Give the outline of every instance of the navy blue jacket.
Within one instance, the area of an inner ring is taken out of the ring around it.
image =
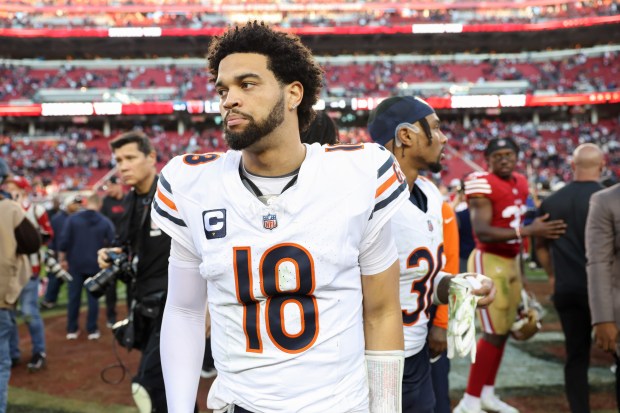
[[[110,220],[98,212],[93,210],[83,210],[68,217],[62,231],[59,241],[59,250],[65,252],[67,261],[69,265],[69,272],[73,275],[94,275],[100,270],[97,261],[97,252],[100,248],[111,246],[115,238],[114,226]]]
[[[65,223],[69,216],[69,214],[65,211],[61,210],[54,214],[51,218],[51,224],[53,231],[54,235],[52,239],[48,245],[48,248],[52,250],[57,254],[59,250],[59,240]]]

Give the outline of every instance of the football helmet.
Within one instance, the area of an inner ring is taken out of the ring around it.
[[[542,327],[541,321],[545,314],[545,311],[541,304],[537,301],[534,295],[522,289],[521,294],[521,302],[517,310],[516,318],[511,328],[511,334],[513,338],[519,341],[527,340],[536,334]]]

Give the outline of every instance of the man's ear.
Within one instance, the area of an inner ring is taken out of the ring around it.
[[[397,136],[401,143],[405,146],[411,146],[415,137],[420,130],[417,126],[413,125],[413,127],[401,127],[398,131]]]
[[[287,106],[290,110],[294,110],[298,107],[302,100],[304,91],[303,86],[299,81],[295,81],[287,86]]]
[[[157,155],[155,150],[152,150],[147,156],[148,161],[152,166],[156,165],[157,161]]]

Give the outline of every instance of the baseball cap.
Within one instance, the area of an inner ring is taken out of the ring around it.
[[[82,195],[78,194],[74,195],[71,195],[66,198],[65,199],[63,203],[65,207],[66,207],[72,204],[82,204],[83,200],[83,199]]]
[[[5,183],[12,183],[16,185],[19,188],[23,190],[28,191],[32,190],[32,188],[28,180],[24,177],[15,175],[15,176],[10,177],[5,180]]]
[[[436,112],[430,105],[420,98],[412,96],[398,96],[388,98],[384,100],[371,112],[368,123],[368,128],[370,135],[374,142],[384,145],[391,140],[395,138],[398,126],[402,124],[413,124],[431,114]]]
[[[518,154],[519,152],[519,148],[516,142],[512,138],[508,137],[504,138],[494,138],[489,140],[483,154],[487,157],[494,152],[499,150],[508,149],[512,150]]]

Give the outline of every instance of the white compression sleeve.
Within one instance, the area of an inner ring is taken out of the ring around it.
[[[400,413],[402,410],[402,384],[404,365],[404,351],[400,350],[379,351],[365,350],[369,388],[370,413]]]
[[[163,319],[160,341],[161,360],[166,392],[168,409],[169,413],[185,413],[193,411],[196,400],[204,351],[205,339],[205,315],[207,300],[207,283],[201,276],[198,268],[199,262],[194,260],[188,261],[188,255],[181,252],[178,248],[180,244],[173,241],[169,263],[169,279],[167,299]]]

